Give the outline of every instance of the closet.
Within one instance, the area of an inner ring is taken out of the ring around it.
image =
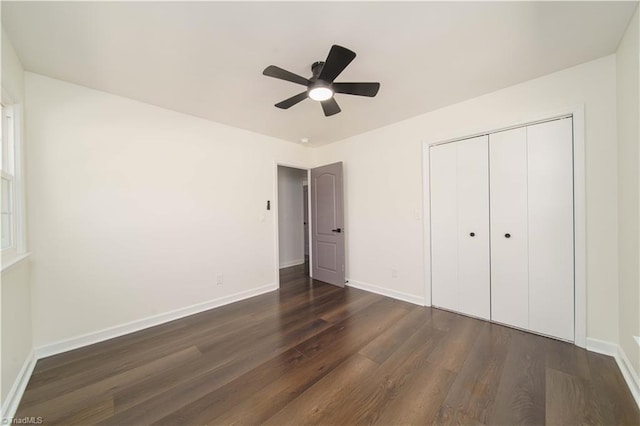
[[[574,237],[573,214],[573,149],[572,120],[568,117],[430,147],[431,272],[432,305],[565,340],[574,341]]]

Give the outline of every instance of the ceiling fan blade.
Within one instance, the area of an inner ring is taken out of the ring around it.
[[[341,110],[336,101],[333,97],[329,99],[321,102],[322,106],[325,116],[331,116],[341,112]]]
[[[299,94],[289,98],[274,105],[277,107],[283,109],[287,109],[302,101],[308,97],[308,95],[307,91],[306,91]]]
[[[375,97],[380,87],[380,83],[333,83],[332,87],[336,93],[371,97]]]
[[[318,79],[330,83],[341,73],[356,56],[355,52],[338,45],[333,45],[329,53]]]
[[[303,85],[308,86],[311,82],[307,79],[303,77],[285,70],[274,65],[270,65],[263,71],[263,75]]]

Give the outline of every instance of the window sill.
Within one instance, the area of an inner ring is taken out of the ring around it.
[[[6,260],[6,263],[3,258],[1,273],[4,273],[8,271],[29,257],[31,253],[29,252],[25,252],[27,253],[22,253],[11,257],[11,258]]]

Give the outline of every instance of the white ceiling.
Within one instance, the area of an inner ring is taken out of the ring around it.
[[[26,70],[294,142],[307,136],[316,147],[581,63],[613,53],[638,2],[321,2],[18,2],[2,1],[2,22]],[[339,44],[357,52],[357,58],[335,81],[380,81],[382,86],[376,99],[336,94],[343,113],[325,118],[319,104],[308,99],[286,111],[272,105],[304,90],[303,86],[266,77],[260,72],[271,63],[309,78],[312,62],[325,59],[331,44]]]

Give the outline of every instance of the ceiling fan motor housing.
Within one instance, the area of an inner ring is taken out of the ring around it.
[[[318,62],[314,62],[311,66],[311,70],[313,75],[311,79],[310,80],[315,82],[318,78],[322,70],[325,63],[326,62],[320,61],[316,61]]]

